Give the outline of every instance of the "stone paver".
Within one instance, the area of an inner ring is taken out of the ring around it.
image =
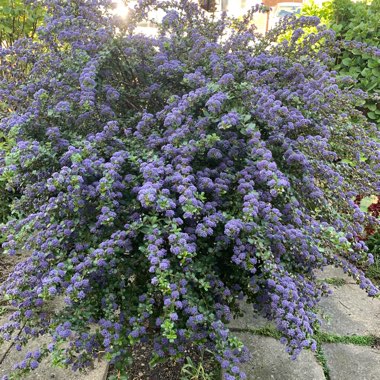
[[[348,276],[340,269],[332,267],[328,267],[324,272],[318,274],[319,278],[342,278],[346,280],[346,284],[340,287],[329,285],[334,292],[331,296],[323,298],[319,304],[322,312],[322,323],[321,330],[327,332],[342,335],[371,335],[380,336],[380,300],[374,298],[368,297],[365,291],[361,290],[359,286],[353,282],[353,279]]]
[[[57,367],[53,367],[48,359],[44,359],[40,364],[38,368],[22,378],[25,380],[48,380],[52,379],[59,380],[103,380],[107,365],[105,362],[95,362],[94,368],[85,373],[74,372],[71,370]],[[14,349],[14,346],[8,353],[0,366],[0,378],[10,373],[13,368],[14,364],[23,360],[27,352],[37,350],[41,345],[41,343],[47,342],[46,337],[42,337],[29,342],[23,350],[19,352]],[[3,351],[2,346],[0,346],[1,353]],[[10,346],[8,342],[6,346]]]
[[[323,299],[320,304],[322,320],[322,331],[344,336],[361,335],[374,335],[380,337],[380,300],[368,297],[366,293],[359,287],[351,277],[345,274],[342,269],[330,266],[316,274],[318,279],[345,279],[345,284],[341,286],[329,285],[333,291],[332,295]],[[252,334],[248,332],[233,332],[236,336],[242,340],[251,351],[252,359],[241,367],[247,374],[247,379],[264,380],[320,380],[325,379],[322,367],[317,361],[315,355],[307,350],[303,351],[296,361],[292,361],[290,357],[285,351],[285,347],[275,339]],[[342,344],[324,344],[322,349],[326,357],[332,380],[380,380],[380,350],[373,348]],[[241,318],[237,318],[230,324],[230,328],[250,329],[252,330],[267,326],[273,326],[273,324],[254,312],[253,308],[245,302],[241,306],[244,314]]]
[[[233,320],[228,324],[229,328],[244,329],[257,329],[269,326],[274,326],[274,324],[256,312],[251,305],[244,301],[242,301],[240,305],[243,316],[239,318]]]
[[[241,368],[247,373],[247,379],[254,380],[324,380],[325,378],[322,369],[317,362],[312,352],[304,350],[300,355],[296,361],[292,361],[290,357],[285,351],[285,347],[276,340],[272,338],[251,335],[244,333],[236,333],[235,335],[243,341],[252,354],[252,359],[247,363],[243,364]]]
[[[353,278],[343,272],[342,268],[338,268],[333,266],[328,266],[323,269],[323,271],[318,271],[316,272],[316,276],[317,278],[322,280],[326,279],[337,278],[344,279],[347,283],[351,283],[354,284],[355,282]]]
[[[364,347],[351,345],[337,344],[323,344],[323,350],[327,359],[327,366],[329,367],[331,380],[380,380],[380,350],[374,349],[370,347]]]

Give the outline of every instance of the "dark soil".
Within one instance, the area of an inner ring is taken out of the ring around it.
[[[17,259],[16,257],[12,256],[5,255],[0,252],[0,283],[1,283],[6,279],[13,269],[18,260]]]
[[[153,349],[151,345],[147,344],[139,344],[134,347],[132,356],[133,358],[133,362],[132,366],[128,371],[128,379],[133,380],[179,380],[188,379],[181,372],[184,363],[179,361],[168,361],[164,363],[158,364],[153,368],[150,368],[149,364]],[[202,363],[203,367],[208,374],[215,374],[212,379],[219,380],[219,370],[217,364],[210,355],[205,354]],[[198,366],[202,359],[200,354],[194,349],[189,348],[185,353],[185,357],[190,357],[195,366]],[[117,371],[111,368],[107,379],[110,380],[118,379]]]
[[[373,347],[374,348],[380,350],[380,338],[378,337],[376,337],[375,340]]]

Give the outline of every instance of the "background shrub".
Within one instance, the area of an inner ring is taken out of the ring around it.
[[[380,26],[378,18],[380,13],[380,2],[376,0],[371,2],[353,2],[349,0],[332,0],[319,6],[312,2],[303,6],[301,14],[318,16],[322,22],[332,28],[337,34],[338,38],[347,42],[344,48],[340,50],[336,57],[333,68],[337,70],[340,75],[349,75],[356,80],[355,86],[364,90],[368,93],[368,98],[364,100],[361,108],[369,119],[379,125],[380,120]],[[368,274],[372,278],[378,281],[380,277],[379,256],[379,233],[369,226],[365,234],[370,252],[374,255],[375,264],[369,269]],[[373,197],[365,197],[362,201],[362,209],[377,218],[379,217],[379,203]]]
[[[313,3],[303,6],[302,13],[305,15],[311,15],[320,17],[321,21],[326,24],[337,33],[337,38],[347,42],[336,57],[334,68],[339,71],[340,75],[349,75],[357,81],[356,86],[367,92],[369,96],[363,103],[363,110],[368,118],[379,125],[380,123],[380,26],[379,22],[380,6],[380,0],[375,0],[370,2],[364,1],[354,2],[350,0],[332,0],[334,1],[324,3],[320,8]]]
[[[0,0],[0,47],[9,47],[17,40],[24,37],[33,38],[36,36],[37,29],[43,22],[45,11],[42,5],[42,2],[38,0],[30,1],[32,0]]]
[[[163,2],[141,1],[125,26],[107,11],[112,2],[92,0],[45,1],[49,17],[36,42],[21,42],[2,52],[0,65],[4,70],[11,61],[17,75],[0,83],[2,93],[7,95],[7,108],[14,110],[1,120],[1,131],[16,141],[2,162],[2,180],[18,194],[10,205],[17,218],[4,226],[6,252],[13,255],[25,248],[31,255],[18,265],[1,288],[4,298],[18,310],[0,330],[4,339],[14,339],[17,350],[36,335],[49,334],[52,342],[27,356],[16,368],[21,372],[36,368],[43,357],[50,354],[54,362],[81,370],[102,353],[122,371],[130,362],[132,346],[144,340],[154,344],[153,364],[168,357],[179,359],[188,345],[212,351],[224,370],[226,380],[246,378],[236,365],[248,356],[244,347],[228,330],[228,323],[239,310],[239,299],[246,297],[258,311],[276,323],[288,352],[295,358],[303,348],[315,349],[314,329],[318,323],[315,307],[327,288],[315,280],[313,270],[329,264],[338,265],[353,276],[372,297],[379,291],[356,266],[373,261],[362,240],[363,226],[375,222],[354,203],[355,195],[379,193],[380,144],[378,131],[356,108],[365,94],[327,68],[340,45],[332,32],[318,25],[318,18],[286,19],[266,37],[256,35],[249,16],[240,20],[211,20],[195,3],[184,0]],[[156,39],[133,33],[134,25],[158,6],[166,11]],[[51,312],[50,301],[63,298],[66,306],[59,312]],[[281,33],[292,31],[291,40],[276,44]],[[304,28],[316,27],[317,33],[303,37]],[[11,336],[24,323],[22,333]]]
[[[45,13],[45,9],[40,1],[20,0],[0,0],[0,49],[2,55],[7,55],[7,49],[17,41],[26,38],[35,39],[38,27],[42,24]],[[10,206],[13,197],[17,196],[14,190],[7,187],[7,178],[3,177],[0,181],[0,223],[7,221],[10,217]],[[21,79],[20,75],[24,70],[22,65],[18,65],[19,74],[15,72],[14,58],[11,58],[8,54],[6,63],[0,68],[0,76],[2,83],[11,83]],[[0,131],[0,162],[1,164],[0,173],[2,169],[5,152],[9,153],[13,146],[15,141],[11,135],[7,135]],[[7,94],[0,91],[0,118],[6,117],[9,113],[14,111],[14,108],[9,108],[10,104]],[[25,78],[26,72],[22,74],[23,81]],[[3,239],[0,233],[0,241]]]

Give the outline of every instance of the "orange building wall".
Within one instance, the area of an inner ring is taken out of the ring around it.
[[[263,4],[267,6],[272,7],[278,4],[278,3],[289,2],[301,3],[304,1],[302,0],[287,0],[289,1],[283,0],[263,0]]]

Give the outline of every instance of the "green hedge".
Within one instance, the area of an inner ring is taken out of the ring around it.
[[[362,51],[366,49],[358,49],[353,46],[346,46],[337,57],[334,69],[338,70],[341,75],[349,75],[354,78],[357,82],[356,86],[369,93],[369,97],[363,105],[363,110],[369,119],[380,125],[380,23],[379,19],[380,15],[380,0],[375,0],[371,2],[353,2],[350,0],[334,0],[325,3],[320,7],[312,2],[303,7],[302,14],[318,16],[321,20],[335,31],[340,39],[346,41],[354,41],[366,44],[372,47],[372,53]]]

